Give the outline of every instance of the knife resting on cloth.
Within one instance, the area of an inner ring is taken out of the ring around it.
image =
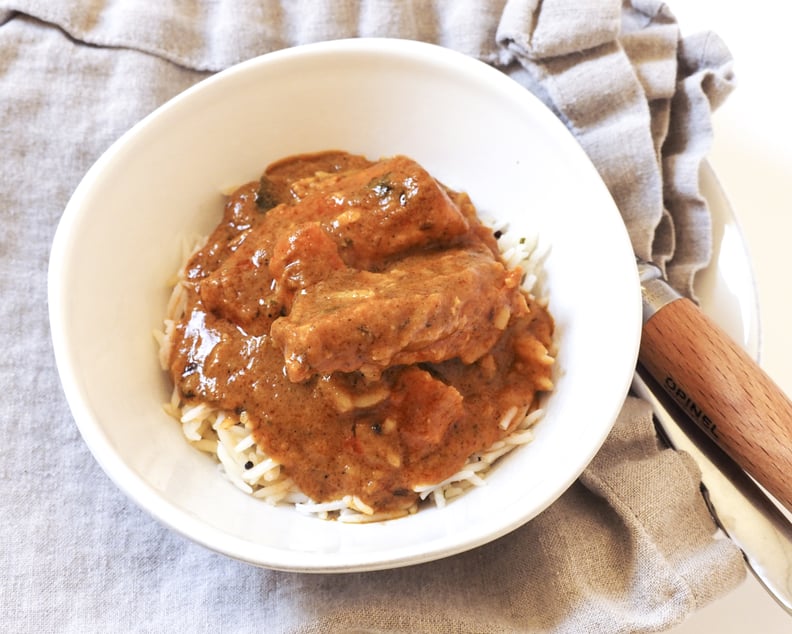
[[[785,475],[792,473],[792,403],[752,359],[691,301],[680,296],[663,280],[659,268],[639,261],[643,303],[644,325],[637,373],[633,385],[636,392],[652,404],[663,435],[674,448],[689,452],[701,469],[703,493],[716,522],[743,552],[747,563],[761,583],[787,612],[792,613],[792,526],[787,513],[774,504],[748,475],[752,477],[788,509],[792,511],[792,482]]]

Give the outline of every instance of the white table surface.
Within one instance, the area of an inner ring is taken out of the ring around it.
[[[762,339],[761,365],[788,394],[792,396],[792,330],[790,316],[792,309],[792,250],[789,245],[792,234],[792,122],[790,80],[792,53],[789,48],[792,5],[784,0],[678,0],[669,3],[685,34],[705,29],[714,30],[725,40],[735,59],[737,89],[714,115],[715,140],[709,159],[733,208],[744,234],[752,261],[758,290]],[[749,574],[748,579],[735,591],[697,613],[682,625],[672,630],[676,634],[711,632],[724,634],[753,632],[771,634],[792,632],[792,620]]]

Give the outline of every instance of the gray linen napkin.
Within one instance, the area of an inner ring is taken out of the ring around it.
[[[709,216],[697,188],[697,168],[711,140],[710,111],[732,87],[728,52],[713,34],[681,40],[671,11],[655,0],[510,0],[316,1],[240,0],[234,3],[200,0],[152,4],[145,0],[16,0],[0,0],[0,136],[4,177],[0,183],[0,323],[0,383],[5,441],[0,447],[0,535],[0,612],[8,631],[231,631],[648,632],[667,628],[736,585],[745,573],[739,553],[729,541],[719,538],[699,494],[699,475],[689,458],[658,444],[647,404],[629,397],[609,439],[582,477],[547,511],[517,531],[484,547],[442,561],[391,571],[345,575],[301,575],[261,570],[215,555],[171,533],[131,504],[106,479],[82,443],[62,397],[52,358],[46,312],[46,269],[50,243],[63,208],[82,175],[115,138],[164,101],[212,72],[263,52],[310,41],[358,35],[387,35],[437,42],[499,66],[542,98],[568,126],[594,161],[620,207],[637,253],[664,263],[679,289],[689,294],[692,276],[710,257]]]

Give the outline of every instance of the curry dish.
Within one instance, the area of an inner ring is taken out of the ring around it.
[[[171,335],[168,367],[180,397],[186,404],[203,403],[240,417],[263,452],[274,459],[312,501],[325,502],[352,495],[374,511],[393,512],[415,507],[420,486],[443,481],[459,470],[469,457],[507,435],[536,405],[538,394],[551,388],[553,320],[544,306],[521,288],[522,270],[505,266],[494,233],[480,222],[468,196],[443,187],[415,161],[401,156],[375,161],[340,151],[290,157],[269,166],[260,180],[243,185],[228,197],[221,221],[202,248],[191,256],[184,271],[186,306]]]

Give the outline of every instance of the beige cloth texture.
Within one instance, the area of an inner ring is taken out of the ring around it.
[[[0,558],[0,609],[4,630],[12,632],[177,631],[202,632],[644,632],[664,630],[736,586],[745,574],[740,552],[718,534],[699,492],[699,473],[690,458],[659,444],[648,404],[629,397],[609,438],[585,472],[557,502],[525,526],[485,546],[430,564],[372,573],[308,575],[263,570],[216,555],[167,530],[128,501],[102,473],[81,440],[62,396],[52,356],[46,311],[46,270],[51,240],[64,206],[85,171],[117,137],[160,104],[213,72],[267,51],[313,41],[358,36],[401,37],[439,43],[498,66],[538,96],[562,119],[592,159],[621,210],[638,255],[663,263],[677,288],[690,295],[693,274],[709,261],[711,230],[709,213],[698,189],[698,170],[712,137],[710,113],[733,87],[729,52],[713,33],[683,38],[668,6],[654,0],[449,0],[237,0],[177,0],[152,4],[144,0],[0,0],[0,135],[4,178],[0,182],[0,322],[0,383],[5,441],[0,448]]]

